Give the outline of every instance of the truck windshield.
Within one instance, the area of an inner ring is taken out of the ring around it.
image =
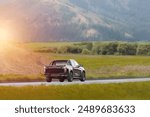
[[[63,66],[67,64],[67,61],[55,61],[51,64],[54,66]]]

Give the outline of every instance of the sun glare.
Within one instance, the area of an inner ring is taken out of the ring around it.
[[[0,41],[2,42],[11,40],[12,36],[12,34],[11,30],[6,28],[1,28],[0,26]]]
[[[0,42],[1,44],[6,43],[8,43],[14,40],[15,38],[16,40],[16,33],[15,29],[16,31],[15,23],[12,22],[8,20],[0,20]]]

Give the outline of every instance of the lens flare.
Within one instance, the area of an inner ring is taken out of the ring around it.
[[[2,45],[4,43],[10,43],[12,41],[16,41],[17,35],[18,34],[16,28],[17,30],[15,23],[8,20],[0,20],[0,44]]]
[[[1,42],[11,40],[13,36],[11,30],[6,28],[1,28],[0,26],[0,40]]]

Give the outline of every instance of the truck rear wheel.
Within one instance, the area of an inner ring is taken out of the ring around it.
[[[52,82],[52,78],[50,77],[46,77],[46,81],[48,82]]]
[[[64,82],[66,80],[64,78],[60,78],[59,80],[60,82]]]

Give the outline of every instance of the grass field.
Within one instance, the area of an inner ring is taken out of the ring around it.
[[[84,66],[87,71],[87,77],[90,78],[122,78],[127,77],[125,78],[136,77],[150,77],[150,57],[146,56],[109,56],[91,55],[86,55],[68,54],[44,54],[44,56],[49,56],[51,60],[52,59],[69,59],[71,58],[76,60],[81,64]]]
[[[65,46],[72,45],[76,43],[80,43],[78,42],[35,42],[31,43],[26,43],[25,45],[33,50],[36,50],[34,51],[42,49],[46,49],[50,47],[60,47]]]
[[[40,74],[34,75],[29,75],[15,74],[0,74],[0,83],[9,82],[26,82],[41,81],[45,81],[44,77],[45,76]]]
[[[91,55],[73,54],[62,54],[44,53],[39,53],[50,58],[50,60],[53,59],[74,59],[76,60],[86,68],[87,72],[87,77],[90,78],[121,78],[126,77],[124,78],[137,77],[150,77],[150,57],[148,56],[111,56]],[[44,48],[55,47],[60,47],[68,45],[78,44],[81,42],[54,42],[42,43],[38,42],[36,43],[28,43],[27,46],[33,50],[39,50]],[[106,42],[97,42],[100,43],[108,43]],[[137,42],[140,43],[145,43],[143,42]],[[94,42],[95,44],[97,43],[95,42]]]
[[[73,99],[80,100],[97,100],[101,99],[101,100],[105,99],[104,100],[110,99],[108,100],[129,100],[127,99],[133,100],[131,99],[138,100],[149,100],[150,98],[150,82],[143,82],[139,83],[133,83],[113,84],[103,84],[83,85],[76,85],[56,86],[36,86],[16,87],[0,87],[0,99],[5,99],[5,100],[9,99],[14,100],[61,100],[75,100]]]
[[[44,58],[48,58],[51,62],[51,60],[60,59],[74,59],[76,60],[85,67],[87,73],[87,77],[88,79],[97,78],[125,78],[144,77],[150,77],[150,56],[118,56],[110,55],[112,56],[104,55],[106,56],[100,55],[93,55],[73,54],[67,54],[49,53],[37,53]],[[44,73],[40,73],[36,75],[29,74],[25,75],[13,74],[1,74],[0,77],[0,82],[11,82],[30,81],[44,81],[44,75],[40,75]],[[59,47],[63,46],[76,44],[80,42],[54,42],[44,43],[40,42],[38,43],[29,43],[25,44],[27,47],[34,51],[39,49],[53,47]],[[43,66],[41,66],[42,68],[43,70]]]
[[[71,45],[78,44],[82,43],[80,42],[31,42],[33,43],[29,42],[31,43],[26,43],[25,45],[34,50],[45,49],[43,48],[54,47],[59,47]],[[92,42],[95,44],[99,44],[108,43],[112,41],[102,41],[100,42]],[[132,42],[133,44],[137,44],[135,43],[140,44],[150,44],[150,42]]]
[[[14,87],[0,87],[0,99],[15,99],[13,100],[20,99],[25,99],[30,100],[39,99],[43,100],[48,99],[46,100],[53,99],[55,100],[60,99],[70,99],[68,100],[81,99],[85,100],[94,99],[117,99],[115,100],[122,99],[150,99],[150,82],[143,82],[139,83],[104,84],[80,85],[73,85],[51,86],[43,86],[45,85],[37,86]],[[123,78],[146,77],[150,77],[150,57],[148,56],[113,56],[91,55],[75,54],[41,53],[37,53],[44,58],[48,58],[51,62],[51,60],[60,59],[74,59],[76,60],[85,67],[87,73],[87,77],[88,79],[109,78]],[[33,81],[44,81],[44,77],[41,72],[40,74],[26,74],[24,75],[20,74],[1,74],[0,77],[0,82],[10,82]],[[72,45],[75,43],[63,42],[60,43],[56,42],[51,42],[49,43],[30,43],[26,44],[27,47],[34,51],[41,49],[45,49],[51,47],[59,47],[68,45]]]

